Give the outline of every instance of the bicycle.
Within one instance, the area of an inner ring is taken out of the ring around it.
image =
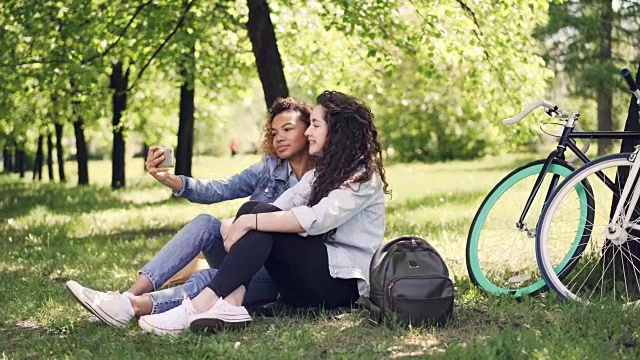
[[[632,303],[640,299],[640,260],[638,256],[640,248],[640,208],[637,203],[640,196],[640,187],[638,180],[640,165],[639,157],[640,145],[636,145],[635,151],[604,156],[594,160],[572,173],[554,190],[542,212],[537,230],[536,257],[543,279],[554,292],[562,299],[580,300],[590,303],[599,302],[622,301]],[[569,195],[571,190],[585,183],[591,183],[590,196],[599,200],[591,210],[595,217],[584,224],[580,216],[564,210],[565,206],[573,201]],[[570,274],[559,276],[555,271],[558,258],[551,254],[551,250],[558,247],[565,248],[568,253],[580,250],[580,255],[571,257],[568,264],[573,270]],[[584,232],[583,227],[590,229],[590,236],[582,249],[574,249],[573,244],[567,248],[566,237],[570,234]],[[627,68],[620,72],[627,82],[639,105],[640,93]]]
[[[472,283],[486,292],[497,295],[510,294],[516,297],[533,296],[546,290],[546,284],[539,271],[535,257],[535,242],[538,220],[544,205],[560,181],[574,172],[575,167],[564,159],[567,148],[581,161],[586,164],[591,161],[586,154],[589,144],[588,139],[615,139],[640,138],[640,132],[624,132],[608,131],[584,132],[576,123],[580,116],[579,112],[568,112],[544,100],[539,100],[525,108],[522,112],[512,118],[502,120],[503,124],[514,124],[522,120],[537,108],[543,107],[547,115],[554,117],[562,122],[563,129],[556,148],[546,158],[533,161],[515,169],[501,180],[489,193],[480,206],[471,224],[466,245],[466,260],[467,270]],[[578,210],[582,216],[580,225],[581,233],[577,233],[570,248],[574,253],[565,252],[552,270],[560,279],[567,275],[575,264],[571,260],[580,256],[589,237],[591,228],[587,225],[594,216],[594,201],[589,183],[585,182],[582,186],[574,187],[573,195],[580,200]],[[586,143],[582,149],[577,146],[576,139],[585,139]],[[539,192],[544,186],[547,190],[543,197]]]

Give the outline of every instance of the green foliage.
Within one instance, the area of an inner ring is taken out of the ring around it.
[[[546,57],[551,67],[556,71],[566,73],[569,77],[568,84],[571,88],[571,92],[579,96],[594,98],[600,84],[607,82],[616,85],[620,90],[624,87],[618,76],[620,66],[628,66],[637,57],[638,51],[634,49],[634,30],[637,31],[637,22],[640,17],[640,7],[632,2],[622,1],[613,7],[612,30],[612,41],[611,50],[613,54],[612,61],[603,62],[599,55],[601,44],[606,36],[603,22],[607,9],[606,3],[611,1],[605,1],[583,2],[574,0],[556,4],[551,4],[549,21],[538,29],[536,35],[546,41],[547,49]]]
[[[531,35],[534,28],[545,23],[548,4],[544,1],[505,0],[497,2],[429,2],[382,0],[308,2],[297,0],[269,1],[285,72],[292,96],[311,102],[320,91],[331,88],[351,93],[365,100],[375,110],[385,149],[396,160],[439,160],[476,157],[527,145],[536,140],[531,123],[505,128],[498,122],[541,96],[550,73],[544,69],[544,62],[536,54],[538,45]],[[112,91],[108,86],[112,63],[121,61],[130,72],[128,108],[121,125],[126,133],[148,143],[170,143],[177,130],[179,87],[185,82],[195,87],[197,128],[203,130],[197,149],[222,149],[236,130],[237,114],[253,96],[254,60],[245,26],[248,14],[244,0],[192,1],[100,1],[74,0],[67,2],[41,1],[37,2],[5,1],[0,7],[0,28],[7,29],[0,42],[9,51],[0,55],[0,67],[7,70],[0,77],[8,85],[1,88],[0,110],[4,110],[0,120],[0,127],[12,135],[1,137],[0,142],[20,138],[26,144],[32,144],[34,135],[54,122],[73,122],[79,115],[85,120],[87,135],[97,148],[109,147]],[[264,106],[251,101],[257,111],[251,113],[250,134],[257,134]],[[221,104],[234,104],[235,109],[220,109]],[[31,105],[23,100],[35,97],[39,100]],[[34,114],[35,120],[19,114]]]
[[[559,3],[552,3],[549,10],[550,16],[548,22],[541,25],[535,35],[545,43],[545,58],[551,69],[558,74],[553,85],[559,98],[576,97],[578,102],[593,101],[605,85],[614,89],[613,98],[613,118],[614,128],[622,129],[629,102],[629,94],[625,82],[619,77],[619,69],[625,67],[631,68],[635,73],[638,57],[637,40],[638,22],[640,18],[640,6],[637,2],[625,0],[621,1],[602,0],[589,2],[572,0]],[[610,30],[611,44],[607,43],[607,29],[606,22],[609,6],[612,10]],[[597,129],[595,115],[586,119],[590,129]],[[608,104],[600,104],[604,108]],[[609,57],[605,56],[610,51]]]
[[[541,98],[551,73],[544,68],[544,61],[537,54],[538,44],[530,35],[537,25],[544,23],[548,4],[544,1],[507,1],[496,4],[477,2],[463,6],[461,2],[420,3],[416,2],[370,1],[349,2],[337,0],[320,4],[292,3],[290,7],[274,10],[275,19],[282,27],[278,36],[281,45],[286,46],[283,52],[289,81],[293,80],[294,89],[305,89],[304,97],[312,98],[323,89],[332,88],[356,94],[372,106],[377,116],[382,140],[390,158],[401,161],[471,158],[517,148],[535,141],[535,124],[529,123],[506,129],[499,121],[516,113],[528,103]],[[306,41],[303,28],[314,41]]]

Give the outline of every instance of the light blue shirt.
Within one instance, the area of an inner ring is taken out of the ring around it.
[[[286,164],[288,171],[288,181],[289,187],[293,187],[294,186],[299,182],[299,180],[295,174],[289,162],[286,163]]]
[[[301,236],[324,234],[333,229],[337,230],[325,244],[327,248],[329,271],[332,277],[348,279],[354,278],[358,280],[359,294],[366,296],[369,292],[369,266],[375,250],[382,244],[385,230],[385,202],[381,179],[376,172],[368,182],[358,183],[346,182],[339,188],[332,191],[317,204],[311,207],[307,206],[311,191],[311,185],[315,179],[315,170],[311,170],[304,175],[297,184],[282,194],[273,204],[283,210],[291,210],[304,231]]]

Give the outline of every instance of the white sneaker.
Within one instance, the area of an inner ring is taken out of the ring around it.
[[[190,330],[195,332],[200,331],[205,331],[214,333],[225,328],[238,328],[246,326],[252,319],[244,306],[235,306],[231,305],[223,299],[219,299],[212,308],[205,312],[197,314],[190,319],[189,326]]]
[[[196,314],[195,310],[190,299],[185,298],[180,306],[159,314],[148,315],[140,317],[138,322],[140,327],[145,331],[149,333],[153,333],[160,336],[170,334],[179,334],[188,328],[190,318]]]
[[[127,325],[135,315],[130,301],[127,295],[116,292],[110,292],[106,293],[97,291],[84,287],[75,281],[71,280],[66,283],[67,288],[79,303],[94,315],[102,322],[117,327],[123,327]]]

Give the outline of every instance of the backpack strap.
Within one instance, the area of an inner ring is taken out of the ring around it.
[[[356,303],[361,306],[365,308],[369,311],[369,315],[368,320],[371,324],[375,325],[379,325],[382,319],[382,315],[380,307],[377,306],[371,302],[369,298],[364,296],[360,296]]]

